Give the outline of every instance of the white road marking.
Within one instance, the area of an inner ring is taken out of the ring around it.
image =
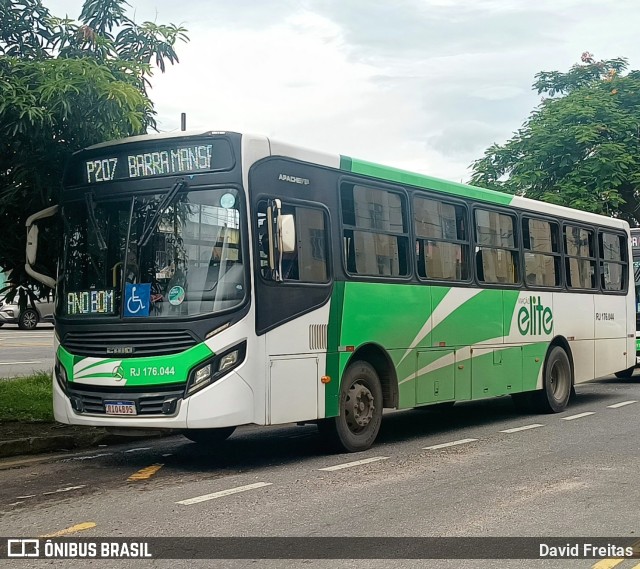
[[[43,493],[43,495],[49,495],[71,491],[84,488],[87,485],[81,485],[77,486],[70,486],[65,488],[61,488],[54,491],[48,492]]]
[[[22,500],[35,497],[37,495],[33,494],[35,495],[29,495],[19,496],[15,498],[18,500]]]
[[[435,450],[455,446],[464,444],[477,441],[479,439],[463,439],[451,442],[439,444],[427,447],[423,447],[423,450]]]
[[[0,362],[0,365],[9,365],[30,364],[39,364],[43,362],[38,360],[36,361],[16,361],[4,362]]]
[[[198,503],[243,492],[250,490],[272,485],[271,483],[260,482],[252,484],[221,491],[196,497],[176,502],[178,504],[185,505],[189,505]]]
[[[9,503],[8,506],[15,506],[25,503],[22,501],[16,501],[18,502]]]
[[[61,462],[77,461],[90,460],[106,456],[110,456],[114,453],[102,453],[100,454],[88,456],[82,456],[74,457],[67,459],[66,459]]]
[[[124,453],[131,453],[141,451],[149,450],[152,448],[150,447],[141,447],[139,448],[135,448],[124,451]]]
[[[529,425],[525,425],[525,426],[508,429],[500,431],[500,432],[504,433],[508,433],[508,434],[517,432],[527,430],[544,426],[545,425],[539,424],[531,424]]]
[[[379,456],[352,462],[337,465],[318,469],[318,470],[323,471],[334,471],[366,464],[382,460],[388,459],[390,457]]]
[[[566,417],[562,417],[562,420],[568,421],[572,420],[577,419],[595,414],[595,412],[586,412],[582,413]]]
[[[626,401],[615,404],[608,406],[608,408],[613,408],[613,409],[622,407],[628,405],[633,404],[638,402],[635,400],[629,400],[631,401]]]

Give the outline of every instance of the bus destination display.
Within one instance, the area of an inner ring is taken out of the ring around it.
[[[115,294],[115,290],[86,290],[84,291],[74,291],[67,293],[67,300],[66,313],[71,316],[80,315],[105,314],[110,315],[115,313],[114,306]]]
[[[113,154],[84,161],[84,183],[93,184],[121,180],[128,180],[159,176],[167,176],[232,168],[233,160],[229,146],[226,141],[218,140],[204,144],[165,146],[154,149],[148,149],[138,152],[125,152],[116,150]]]

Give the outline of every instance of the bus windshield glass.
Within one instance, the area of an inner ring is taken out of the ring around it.
[[[227,310],[244,302],[246,287],[240,236],[239,193],[234,189],[186,191],[183,186],[174,186],[173,192],[107,201],[90,198],[65,205],[63,215],[66,226],[58,315],[64,317],[185,318]]]

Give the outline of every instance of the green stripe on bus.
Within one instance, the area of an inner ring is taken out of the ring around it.
[[[150,386],[185,382],[191,369],[210,357],[215,355],[205,343],[201,343],[181,353],[161,356],[123,358],[119,359],[109,358],[89,358],[96,361],[79,371],[80,377],[74,377],[74,367],[88,358],[71,354],[60,345],[58,351],[58,357],[65,368],[69,381],[81,384],[84,380],[115,379],[120,373],[124,378],[123,387]],[[110,373],[103,370],[90,372],[99,366],[113,364],[113,369]]]
[[[326,375],[332,378],[331,382],[325,385],[325,417],[330,417],[337,416],[339,412],[339,398],[341,371],[340,366],[338,349],[340,340],[341,325],[343,317],[343,310],[345,282],[341,281],[335,281],[331,300],[328,327],[328,346],[326,360]]]
[[[470,199],[476,199],[495,204],[508,205],[512,202],[513,196],[509,194],[459,183],[447,181],[436,178],[399,169],[384,166],[369,162],[347,157],[341,156],[340,168],[343,170],[392,182],[414,186]]]

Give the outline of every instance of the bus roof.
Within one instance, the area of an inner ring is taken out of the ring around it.
[[[539,213],[572,219],[588,223],[596,223],[626,230],[630,229],[626,221],[549,203],[471,185],[449,181],[430,176],[370,162],[342,155],[323,153],[276,140],[267,137],[231,131],[207,130],[191,130],[141,135],[97,144],[83,150],[91,150],[132,143],[158,141],[165,139],[220,135],[229,134],[239,135],[246,139],[256,139],[268,142],[272,156],[281,156],[303,160],[390,182],[422,188],[462,198],[480,201],[505,206],[512,206]]]
[[[431,190],[468,199],[486,202],[504,206],[512,206],[542,214],[546,214],[591,223],[596,223],[622,229],[628,230],[629,226],[626,221],[567,207],[466,184],[448,181],[425,175],[385,166],[345,156],[341,156],[340,166],[342,170],[373,177],[383,180]]]

